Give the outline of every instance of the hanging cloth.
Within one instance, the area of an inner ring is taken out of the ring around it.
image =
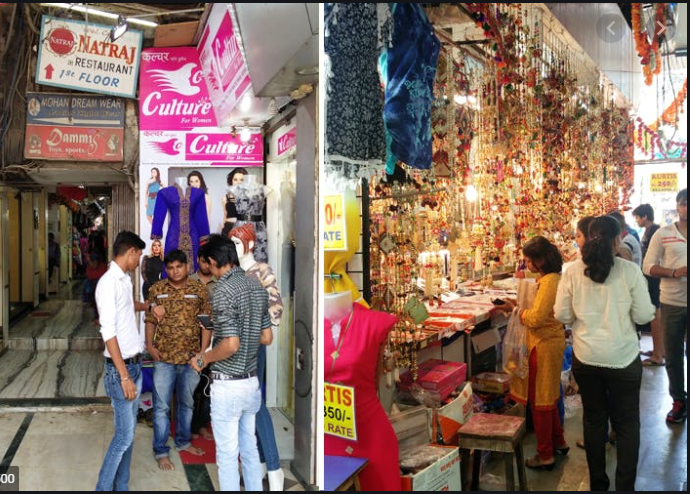
[[[401,161],[414,168],[421,169],[430,169],[432,161],[431,105],[433,98],[433,86],[441,44],[428,20],[421,4],[411,3],[395,3],[393,9],[393,37],[392,45],[381,59],[385,83],[384,119],[386,132],[387,170],[391,175],[397,161]]]
[[[383,170],[385,154],[385,142],[383,120],[383,94],[378,69],[378,57],[381,50],[389,41],[391,24],[389,4],[361,3],[326,3],[324,9],[325,19],[324,48],[325,52],[326,92],[326,171],[347,179],[366,177]]]

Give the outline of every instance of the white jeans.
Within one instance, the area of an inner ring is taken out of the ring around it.
[[[216,446],[216,460],[219,470],[220,490],[225,491],[240,491],[240,481],[237,463],[240,453],[245,491],[262,491],[262,472],[255,432],[255,417],[261,405],[261,393],[258,378],[253,378],[233,381],[214,381],[211,387],[211,417]]]

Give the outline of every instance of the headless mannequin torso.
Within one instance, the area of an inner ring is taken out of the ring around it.
[[[324,294],[324,317],[331,322],[332,326],[331,330],[334,343],[337,345],[341,330],[341,322],[353,309],[352,293],[348,291],[344,292],[328,293]]]

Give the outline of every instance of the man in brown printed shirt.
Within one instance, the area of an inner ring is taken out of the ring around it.
[[[167,441],[170,431],[170,406],[173,392],[177,390],[177,402],[175,436],[174,442],[176,450],[202,456],[204,451],[191,445],[191,424],[194,406],[193,393],[199,382],[200,376],[188,363],[191,357],[206,350],[210,343],[210,331],[202,331],[196,316],[203,314],[211,315],[211,307],[206,286],[202,282],[188,278],[188,259],[184,252],[176,249],[166,254],[164,261],[168,277],[152,286],[149,293],[150,307],[163,306],[165,315],[159,320],[150,309],[145,320],[147,349],[154,360],[153,389],[154,430],[153,449],[159,468],[172,471],[175,467],[169,458]]]

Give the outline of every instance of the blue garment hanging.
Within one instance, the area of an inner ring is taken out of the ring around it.
[[[393,42],[386,55],[381,57],[382,72],[386,81],[384,111],[387,151],[387,170],[392,171],[397,160],[401,161],[414,168],[423,169],[431,168],[432,158],[431,105],[433,98],[433,86],[441,43],[434,32],[421,5],[416,3],[397,3],[392,7],[393,19]]]

